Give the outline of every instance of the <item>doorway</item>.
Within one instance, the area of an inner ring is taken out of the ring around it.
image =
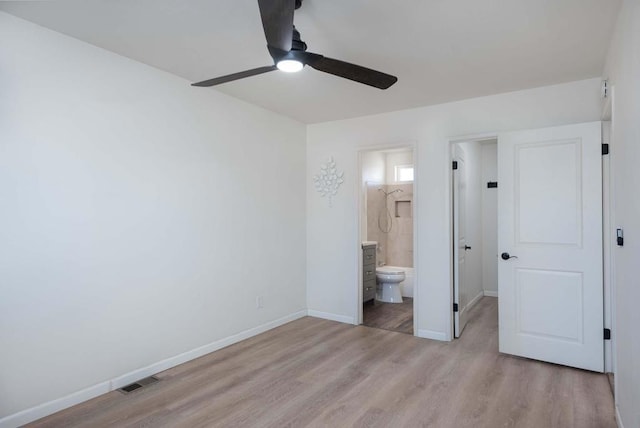
[[[594,122],[558,127],[503,133],[498,136],[497,153],[497,247],[499,323],[499,352],[601,372],[604,368],[603,306],[602,183],[601,122]],[[464,274],[455,276],[455,265],[451,289],[460,306],[465,304],[464,288],[467,284]],[[463,242],[455,232],[460,213],[453,217],[452,247],[455,253]],[[459,188],[461,181],[453,170],[452,207],[457,210],[455,193],[462,194]],[[462,333],[465,318],[452,312],[452,320],[459,323],[456,333]],[[462,256],[456,253],[454,264],[464,259],[465,271],[468,275],[469,253]],[[464,243],[469,246],[469,220],[467,220]],[[455,161],[455,148],[459,141],[453,145],[452,157]],[[471,186],[467,181],[464,191],[468,193]],[[465,159],[464,167],[469,167],[469,160]],[[471,218],[467,205],[466,218]]]
[[[359,245],[361,253],[359,292],[358,304],[360,323],[366,326],[414,335],[416,290],[414,254],[415,232],[415,181],[416,173],[413,147],[404,147],[361,151],[360,156],[360,236]]]
[[[486,296],[491,299],[497,298],[497,142],[495,138],[479,140],[462,141],[452,144],[452,162],[451,166],[453,230],[452,249],[453,271],[453,309],[454,337],[459,338],[467,324],[482,315],[472,309]]]

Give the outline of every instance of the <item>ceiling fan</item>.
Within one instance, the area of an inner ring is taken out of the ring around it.
[[[261,17],[269,52],[274,61],[274,65],[256,68],[191,84],[192,86],[209,87],[260,74],[266,73],[278,69],[285,72],[296,72],[301,70],[307,65],[317,70],[385,90],[398,81],[397,77],[357,65],[326,57],[322,55],[308,52],[306,43],[300,39],[300,34],[293,25],[294,11],[301,6],[302,0],[258,0]]]

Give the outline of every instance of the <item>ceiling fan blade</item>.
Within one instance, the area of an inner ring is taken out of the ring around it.
[[[374,70],[346,62],[326,57],[322,57],[317,60],[309,62],[308,65],[317,70],[355,81],[361,83],[381,89],[387,89],[399,80],[394,76]]]
[[[292,46],[293,24],[295,5],[295,0],[258,0],[262,22],[268,46],[288,52]]]
[[[229,82],[236,80],[261,74],[269,72],[277,69],[276,65],[272,65],[253,69],[240,72],[207,80],[200,82],[194,83],[190,86],[209,87]]]

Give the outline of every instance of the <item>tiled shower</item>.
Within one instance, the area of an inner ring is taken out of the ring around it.
[[[399,266],[413,268],[413,183],[387,184],[367,183],[367,240],[378,242],[377,260],[379,265]]]

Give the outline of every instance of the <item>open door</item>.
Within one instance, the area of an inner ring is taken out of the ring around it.
[[[466,308],[469,298],[465,291],[466,270],[465,253],[468,248],[466,238],[466,173],[464,159],[458,146],[455,144],[453,158],[453,244],[453,250],[454,270],[453,274],[454,282],[454,296],[453,300],[454,304],[454,334],[456,338],[459,338],[468,320]]]
[[[602,372],[604,367],[603,345],[602,209],[601,123],[596,122],[560,127],[499,134],[498,151],[498,248],[501,255],[498,272],[499,292],[499,347],[501,352],[579,368]]]

